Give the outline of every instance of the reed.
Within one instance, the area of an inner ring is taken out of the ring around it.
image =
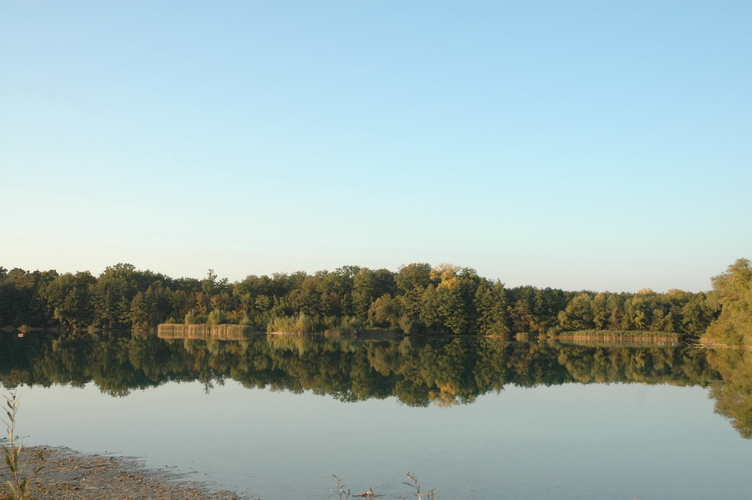
[[[26,491],[30,483],[42,468],[44,466],[39,466],[35,468],[31,477],[20,478],[20,458],[23,447],[23,443],[17,443],[15,433],[16,415],[20,406],[20,402],[15,391],[9,396],[5,395],[6,405],[7,406],[6,413],[8,420],[3,420],[7,427],[8,435],[8,442],[7,446],[3,446],[6,464],[10,473],[11,479],[7,481],[9,488],[9,494],[8,498],[11,500],[25,500],[29,498]]]
[[[562,331],[556,338],[563,340],[591,341],[630,342],[638,341],[649,342],[677,342],[681,340],[681,335],[676,333],[648,331],[629,331],[607,330],[582,330],[580,331]]]
[[[410,482],[402,482],[409,486],[413,489],[412,497],[413,496],[419,500],[433,500],[437,498],[437,496],[432,488],[428,493],[422,493],[420,489],[420,485],[418,481],[418,477],[412,474],[408,471],[406,473],[407,477],[412,481]],[[402,495],[403,500],[406,499],[406,495]]]
[[[338,500],[343,500],[356,497],[363,498],[367,500],[375,500],[375,498],[382,496],[374,492],[372,487],[369,487],[367,491],[362,493],[352,494],[350,488],[345,489],[345,485],[344,481],[337,476],[333,475],[337,480],[337,484],[335,492],[338,496]]]
[[[346,488],[344,481],[334,474],[333,476],[337,481],[335,492],[339,500],[357,497],[373,500],[384,495],[376,493],[371,486],[364,493],[351,494],[350,488]],[[420,485],[417,477],[409,472],[405,473],[411,482],[402,482],[413,490],[409,496],[417,498],[419,500],[434,500],[438,498],[433,489],[426,493],[421,492]],[[408,494],[403,494],[400,498],[404,500],[408,498]]]
[[[205,339],[228,340],[243,340],[260,333],[249,326],[233,324],[219,324],[215,325],[203,324],[160,324],[157,328],[157,334],[159,338],[168,339]]]
[[[333,476],[337,481],[335,493],[337,494],[339,500],[343,500],[351,497],[350,490],[349,488],[345,489],[345,485],[344,481],[334,474]]]

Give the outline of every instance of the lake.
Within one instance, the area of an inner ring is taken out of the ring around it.
[[[172,467],[200,480],[205,475],[220,486],[263,499],[335,499],[336,475],[355,493],[372,489],[388,499],[411,493],[405,471],[418,475],[423,492],[433,488],[441,499],[591,499],[750,498],[752,451],[751,352],[663,345],[606,346],[508,342],[500,339],[450,338],[331,339],[316,336],[257,336],[241,340],[158,338],[155,334],[99,333],[0,335],[0,380],[4,387],[18,387],[22,403],[17,430],[26,444],[62,445],[88,452],[107,452],[143,458],[149,467]]]

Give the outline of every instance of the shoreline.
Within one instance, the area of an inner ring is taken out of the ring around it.
[[[59,500],[103,500],[107,499],[132,500],[142,499],[159,500],[232,500],[251,499],[227,490],[214,490],[212,482],[190,477],[191,473],[177,473],[167,469],[146,467],[143,461],[137,458],[95,453],[83,453],[66,447],[44,446],[23,447],[21,458],[20,478],[30,477],[36,467],[44,466],[30,483],[27,490],[28,497],[32,499]],[[9,491],[6,481],[11,478],[8,468],[3,466],[0,471],[0,500],[8,498]]]

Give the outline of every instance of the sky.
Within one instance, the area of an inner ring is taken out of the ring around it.
[[[752,256],[752,2],[535,1],[367,1],[148,2],[102,1],[0,3],[0,267],[98,273],[122,261],[174,277],[204,277],[209,269],[231,281],[278,272],[332,270],[345,265],[391,269],[416,262],[455,264],[508,284],[596,291],[709,290],[710,279],[738,259]]]

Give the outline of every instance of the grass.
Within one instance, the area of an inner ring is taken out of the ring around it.
[[[6,464],[9,470],[11,477],[7,482],[10,492],[8,498],[11,500],[25,500],[29,498],[26,493],[27,488],[33,479],[42,468],[42,466],[35,468],[31,477],[21,478],[19,471],[20,463],[20,458],[23,447],[22,443],[16,443],[15,431],[16,415],[20,406],[20,402],[15,391],[9,396],[4,396],[6,401],[6,414],[9,420],[7,421],[3,420],[7,427],[8,435],[8,445],[3,447]]]

